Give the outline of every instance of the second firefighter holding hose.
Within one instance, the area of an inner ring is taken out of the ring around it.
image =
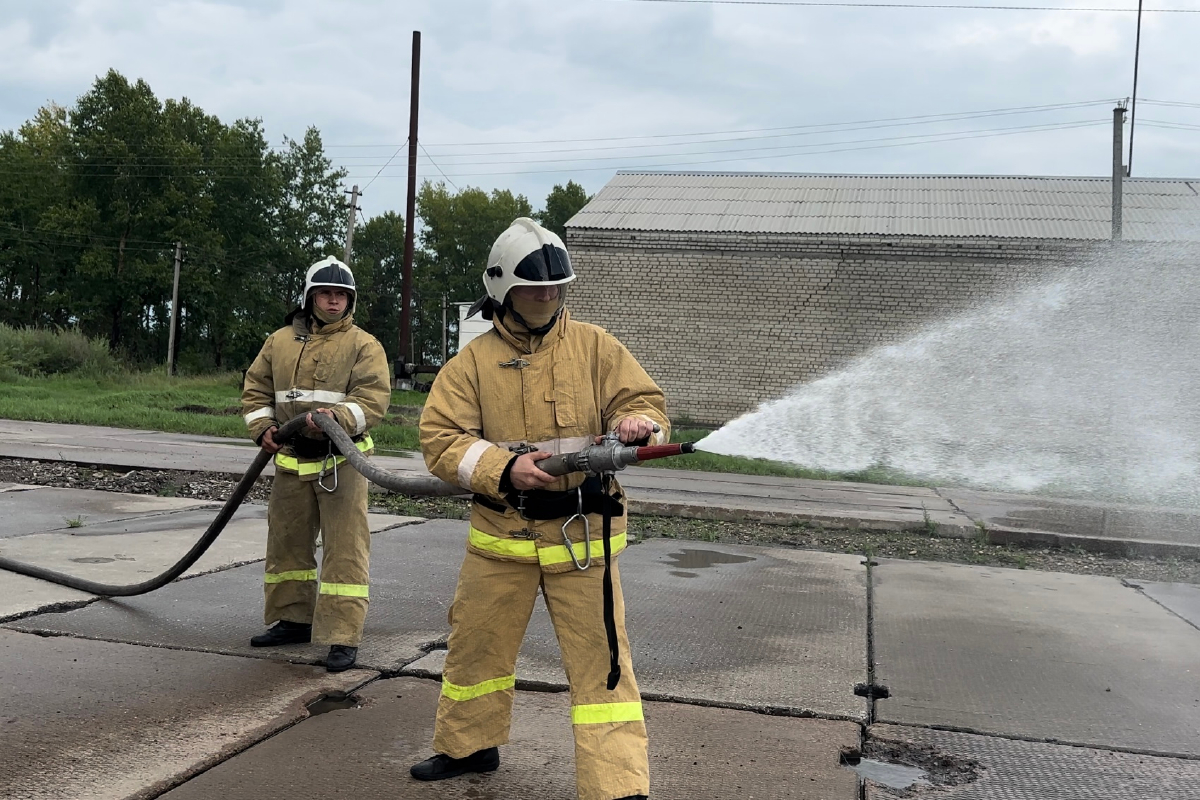
[[[641,702],[630,659],[617,559],[605,570],[603,527],[610,526],[610,554],[617,555],[626,544],[625,498],[619,484],[579,473],[554,478],[537,468],[541,458],[580,450],[610,431],[627,444],[661,444],[670,438],[663,393],[624,346],[601,328],[572,319],[564,306],[567,287],[575,278],[563,241],[529,218],[519,218],[494,242],[483,277],[487,294],[477,305],[494,329],[470,342],[437,376],[421,419],[419,435],[429,471],[474,493],[466,553],[449,617],[451,630],[433,741],[435,755],[411,768],[413,777],[429,781],[498,768],[498,746],[507,743],[515,691],[515,661],[540,588],[556,632],[570,686],[578,795],[583,800],[637,800],[649,794],[647,740]]]

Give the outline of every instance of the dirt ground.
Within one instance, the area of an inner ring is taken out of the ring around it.
[[[857,553],[874,557],[933,561],[1109,576],[1137,580],[1200,583],[1200,560],[1124,558],[1078,550],[1000,546],[969,540],[941,538],[915,531],[907,532],[863,530],[845,531],[806,523],[784,524],[698,520],[669,517],[633,516],[629,528],[636,537],[655,537],[723,543],[765,545],[841,553]],[[209,473],[157,470],[116,471],[92,468],[64,462],[45,462],[0,458],[0,481],[70,488],[79,488],[221,501],[226,499],[240,476]],[[372,493],[371,510],[431,518],[466,518],[469,503],[457,498],[413,498]],[[259,479],[247,502],[265,503],[269,495],[270,478]]]

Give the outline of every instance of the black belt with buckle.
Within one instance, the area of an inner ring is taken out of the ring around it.
[[[532,520],[548,520],[568,518],[578,513],[581,491],[583,514],[601,514],[607,512],[610,516],[619,517],[625,512],[620,493],[609,495],[604,494],[600,477],[590,476],[579,488],[565,491],[532,490],[524,492],[509,492],[504,503],[478,493],[473,495],[473,502],[499,513],[505,513],[510,510],[522,510],[524,518]]]

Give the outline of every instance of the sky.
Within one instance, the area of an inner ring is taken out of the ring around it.
[[[68,106],[110,68],[147,81],[160,99],[185,97],[228,123],[246,117],[261,119],[273,146],[318,127],[331,157],[363,191],[361,206],[367,217],[405,206],[412,31],[422,32],[418,179],[523,193],[537,210],[552,187],[574,179],[594,194],[620,169],[887,174],[1112,175],[1112,107],[1132,95],[1136,13],[1099,11],[857,7],[649,0],[411,0],[384,2],[309,0],[46,0],[0,0],[0,129],[16,129],[48,101]],[[1200,178],[1200,87],[1196,41],[1200,40],[1200,0],[1147,0],[1142,27],[1132,176]],[[1137,0],[955,0],[961,4],[1135,9]]]

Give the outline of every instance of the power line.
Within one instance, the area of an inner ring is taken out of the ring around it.
[[[938,9],[971,10],[1086,12],[1136,13],[1138,9],[1134,8],[1044,6],[986,5],[960,4],[891,3],[843,2],[827,2],[823,0],[623,0],[624,2],[667,3],[681,5],[702,5],[812,7],[873,8],[896,9]],[[1200,9],[1159,8],[1161,9],[1144,9],[1145,13],[1200,13]]]
[[[379,176],[383,171],[395,158],[404,148],[407,144],[407,140],[401,144],[387,161],[363,188],[364,192]]]
[[[949,137],[941,139],[916,142],[897,142],[857,147],[838,148],[801,153],[779,154],[761,156],[756,160],[783,158],[921,145],[963,140],[985,138],[1035,132],[1027,129],[1019,129],[1002,132]],[[507,175],[556,174],[591,171],[606,171],[620,169],[620,167],[605,166],[601,167],[582,167],[541,170],[516,170],[454,174],[459,178]],[[737,158],[665,163],[639,166],[628,168],[646,171],[684,166],[691,166],[752,160],[752,157],[741,156]],[[1053,130],[1066,130],[1111,125],[1106,121],[1097,121],[1065,126]]]
[[[449,176],[448,177],[432,158],[422,143],[418,140],[418,147],[424,152],[427,159],[437,170],[451,185],[456,191],[461,191]]]
[[[711,155],[734,153],[753,153],[805,149],[835,145],[898,141],[912,139],[923,139],[973,133],[987,133],[1001,131],[1024,131],[1053,130],[1062,127],[1073,127],[1083,124],[1094,124],[1096,120],[1074,120],[1072,121],[998,128],[916,134],[805,144],[789,144],[765,147],[727,148],[680,153],[679,156]],[[618,155],[587,157],[547,159],[533,159],[517,161],[485,161],[459,162],[450,167],[506,165],[527,163],[532,164],[572,163],[669,157],[677,154],[667,153],[653,153],[644,155],[630,156]]]

